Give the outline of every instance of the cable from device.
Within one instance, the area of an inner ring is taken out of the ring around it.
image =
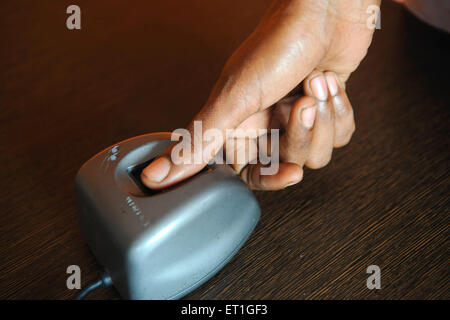
[[[103,273],[96,281],[85,288],[73,299],[76,300],[81,300],[85,298],[89,293],[102,286],[107,287],[111,285],[112,285],[112,280],[110,276],[106,273]]]

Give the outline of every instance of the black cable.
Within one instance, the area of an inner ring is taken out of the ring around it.
[[[108,274],[104,273],[99,278],[99,279],[82,290],[74,299],[75,300],[81,300],[85,298],[89,293],[98,288],[102,286],[107,287],[111,285],[112,283],[111,277]]]

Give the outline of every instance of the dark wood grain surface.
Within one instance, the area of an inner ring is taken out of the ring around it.
[[[102,272],[78,229],[72,181],[78,168],[96,152],[118,141],[148,132],[172,130],[186,125],[204,103],[226,59],[255,26],[270,2],[261,0],[169,1],[76,1],[82,11],[82,30],[70,31],[65,27],[66,8],[75,1],[33,1],[3,0],[0,4],[0,32],[2,44],[0,48],[0,202],[0,299],[70,299],[77,293],[66,288],[66,266],[74,264],[81,266],[83,287]],[[348,83],[348,92],[356,113],[357,130],[350,144],[335,151],[331,163],[325,168],[317,171],[307,170],[302,184],[277,192],[256,192],[262,209],[262,217],[255,231],[243,248],[222,271],[187,297],[191,299],[449,299],[448,235],[449,213],[449,103],[450,99],[449,36],[418,21],[398,5],[384,0],[381,30],[377,31],[367,57]],[[380,266],[382,274],[382,290],[368,290],[366,268],[373,264]],[[119,299],[114,288],[97,290],[90,298]]]

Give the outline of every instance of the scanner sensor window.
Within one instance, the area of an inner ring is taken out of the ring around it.
[[[144,185],[141,179],[141,174],[144,169],[156,158],[152,158],[152,159],[137,165],[129,167],[127,170],[130,176],[135,183],[143,193],[144,195],[149,196],[155,195],[162,192],[167,191],[171,189],[181,185],[200,174],[210,171],[211,167],[207,165],[202,170],[192,177],[180,183],[179,183],[172,187],[164,188],[166,189],[155,190],[151,189]]]

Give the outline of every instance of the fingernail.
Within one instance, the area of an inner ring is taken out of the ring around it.
[[[330,92],[332,96],[336,96],[338,92],[338,84],[336,78],[334,74],[327,73],[326,75],[326,79],[328,86]]]
[[[309,129],[313,127],[315,119],[316,112],[316,108],[313,106],[314,107],[309,107],[301,111],[301,120],[304,126]]]
[[[155,160],[145,169],[144,168],[143,174],[150,180],[154,182],[160,182],[165,178],[166,178],[169,172],[171,167],[171,163],[170,162],[167,158],[162,157]]]
[[[326,101],[328,96],[328,91],[325,79],[322,75],[321,75],[314,78],[310,81],[310,87],[313,94],[317,99],[322,101]]]
[[[292,182],[291,182],[287,184],[286,184],[284,188],[286,188],[294,185],[298,183],[300,181],[294,181]]]

